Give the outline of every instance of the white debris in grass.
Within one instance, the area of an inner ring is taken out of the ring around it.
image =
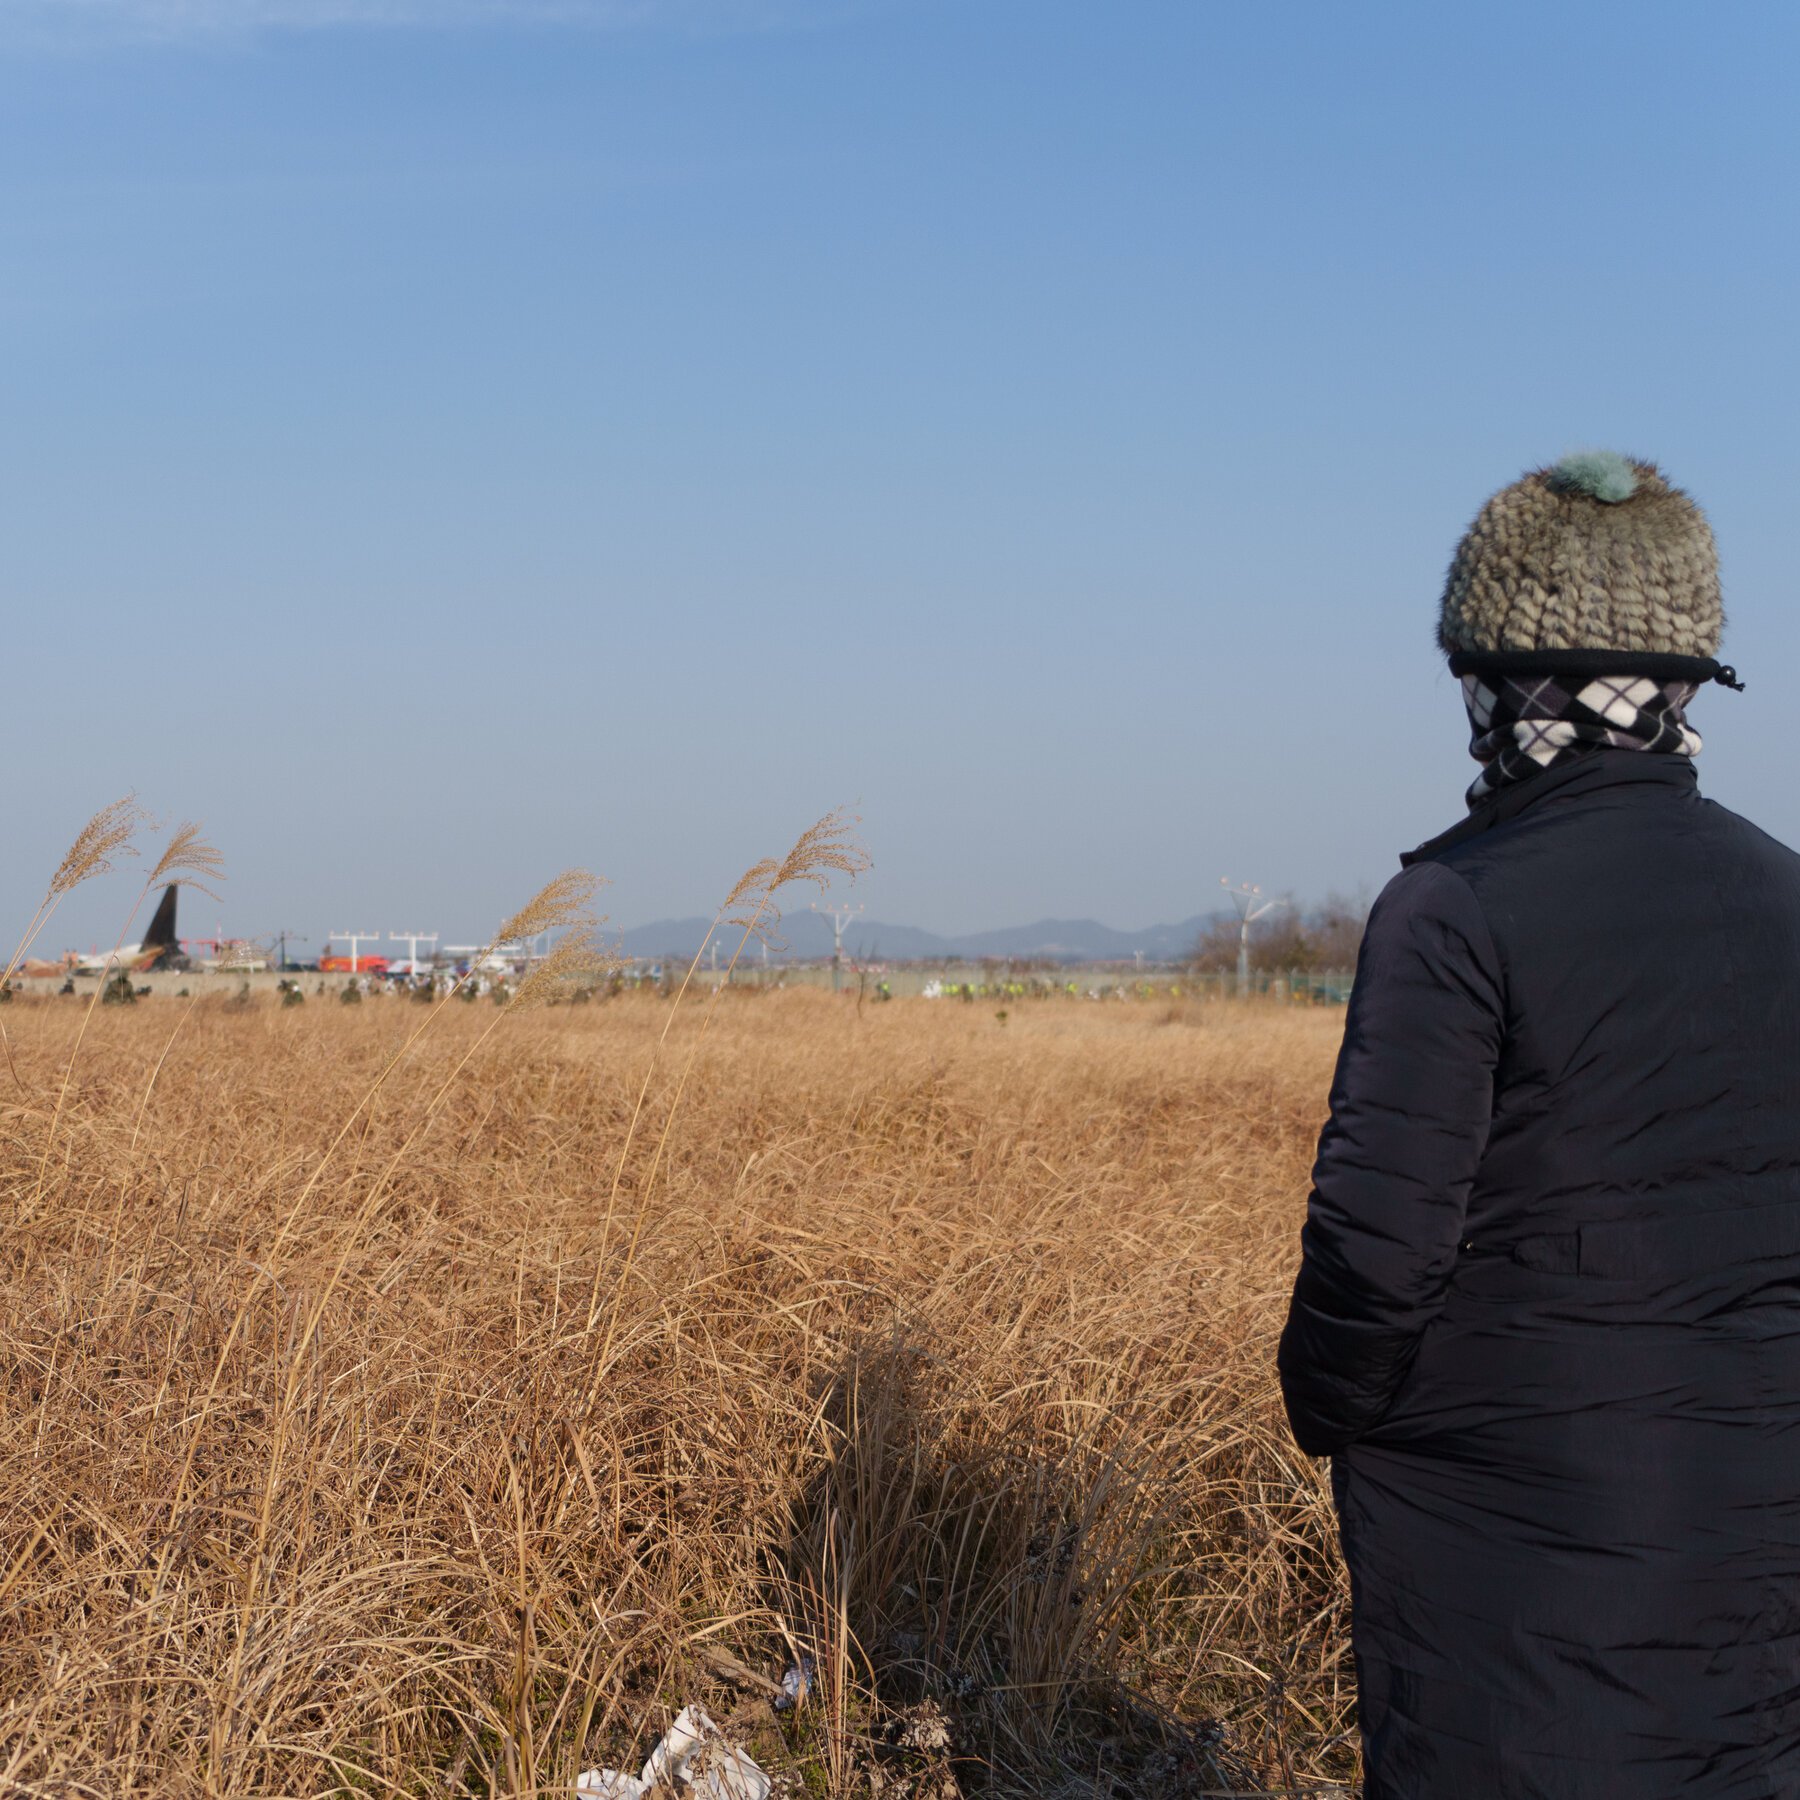
[[[690,1791],[699,1800],[768,1800],[772,1787],[768,1777],[747,1753],[733,1746],[701,1707],[683,1707],[637,1778],[613,1769],[593,1769],[579,1775],[574,1790],[586,1800],[642,1800],[662,1783],[664,1792]]]

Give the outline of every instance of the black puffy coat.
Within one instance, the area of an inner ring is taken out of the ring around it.
[[[1596,1800],[1800,1796],[1800,857],[1700,794],[1686,759],[1604,750],[1505,790],[1462,826],[1413,854],[1372,911],[1323,1134],[1279,1369],[1295,1437],[1309,1454],[1329,1454],[1348,1569],[1369,1800]]]

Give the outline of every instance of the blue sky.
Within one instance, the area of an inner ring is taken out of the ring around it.
[[[1310,896],[1385,881],[1397,851],[1455,820],[1471,770],[1458,695],[1431,646],[1435,601],[1454,541],[1491,489],[1579,445],[1653,455],[1708,508],[1722,545],[1732,657],[1751,685],[1697,703],[1706,791],[1800,841],[1789,732],[1795,663],[1797,13],[1779,5],[1085,5],[935,0],[411,5],[405,0],[0,0],[0,568],[13,777],[0,910],[22,921],[80,821],[130,786],[164,812],[202,818],[229,859],[228,931],[414,925],[474,937],[562,865],[595,868],[621,923],[710,909],[739,871],[838,802],[858,802],[876,866],[861,895],[873,916],[953,933],[1056,913],[1129,926],[1206,909],[1223,873]],[[114,936],[125,884],[77,894],[50,947]]]

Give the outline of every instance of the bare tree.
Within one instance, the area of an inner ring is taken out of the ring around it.
[[[1282,913],[1255,921],[1250,928],[1250,961],[1255,969],[1278,972],[1352,971],[1356,966],[1369,906],[1366,891],[1352,898],[1332,892],[1317,906],[1304,911],[1290,904]],[[1196,973],[1227,973],[1237,968],[1241,923],[1233,916],[1217,916],[1210,921],[1190,951],[1190,962]]]

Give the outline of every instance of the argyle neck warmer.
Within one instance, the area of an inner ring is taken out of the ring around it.
[[[1599,678],[1464,674],[1461,679],[1472,729],[1471,754],[1484,768],[1465,795],[1471,809],[1503,787],[1597,750],[1620,749],[1693,757],[1702,747],[1701,737],[1685,722],[1685,709],[1699,689],[1697,682],[1615,674]]]

